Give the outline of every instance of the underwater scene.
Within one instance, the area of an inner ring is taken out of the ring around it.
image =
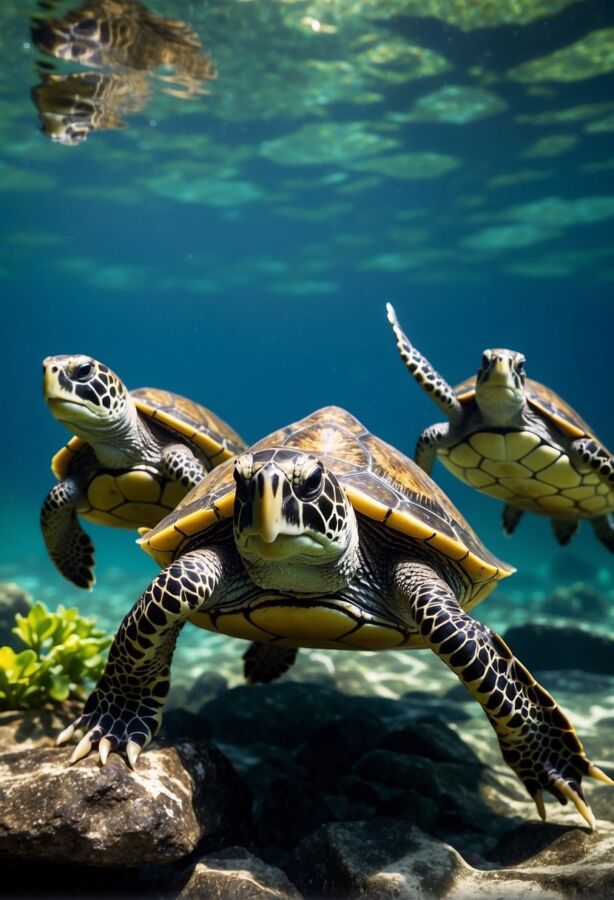
[[[0,642],[18,651],[12,617],[36,605],[75,607],[112,637],[141,595],[150,598],[144,633],[138,613],[111,651],[107,715],[144,658],[175,640],[173,605],[218,590],[215,608],[205,605],[179,634],[161,736],[135,769],[153,772],[155,747],[205,739],[219,785],[242,815],[216,810],[181,847],[168,836],[149,847],[128,821],[117,845],[58,833],[11,824],[0,808],[0,855],[18,880],[33,866],[13,895],[207,897],[602,897],[614,895],[614,794],[605,783],[614,776],[614,442],[611,370],[614,321],[614,5],[607,0],[2,0],[0,7],[0,290],[4,338],[0,576]],[[86,675],[71,714],[55,713],[42,744],[60,773],[77,745],[86,759],[65,771],[98,777],[100,752],[111,791],[124,782],[161,711],[126,706],[142,725],[85,748],[71,729],[95,683]],[[14,711],[0,714],[0,778],[14,784]],[[516,745],[516,698],[525,691],[538,738]],[[196,552],[194,568],[163,584],[159,570]],[[157,691],[168,676],[172,648],[155,657]],[[538,772],[536,743],[547,742],[550,786]],[[508,715],[491,699],[479,670],[511,704]],[[296,539],[305,554],[299,576],[289,568]],[[202,545],[223,562],[204,566]],[[313,574],[323,553],[327,582]],[[66,747],[50,749],[64,728]]]

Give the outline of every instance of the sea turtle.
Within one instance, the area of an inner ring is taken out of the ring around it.
[[[543,789],[551,792],[563,803],[570,799],[592,827],[594,820],[582,794],[581,781],[586,774],[608,782],[608,777],[589,762],[569,720],[496,634],[466,614],[513,570],[490,554],[442,491],[412,461],[372,434],[347,411],[329,406],[261,440],[246,453],[217,467],[163,522],[140,538],[144,547],[164,568],[121,623],[102,677],[80,716],[58,736],[58,744],[69,740],[78,729],[87,731],[72,753],[71,763],[85,756],[96,746],[103,764],[111,751],[125,750],[131,766],[157,730],[168,691],[172,654],[180,628],[188,620],[206,629],[255,642],[245,656],[253,680],[267,680],[290,665],[298,646],[360,650],[429,647],[451,668],[483,708],[496,731],[504,758],[519,776],[544,816]]]
[[[51,468],[58,481],[45,499],[41,513],[41,528],[49,555],[60,572],[77,586],[88,588],[94,583],[92,542],[78,522],[77,515],[98,524],[134,529],[154,525],[170,512],[189,490],[197,484],[212,467],[243,450],[246,445],[233,429],[211,411],[188,399],[164,390],[145,388],[129,391],[115,373],[92,357],[80,355],[50,356],[44,360],[44,396],[54,417],[75,435],[52,459]]]
[[[39,14],[31,21],[31,37],[37,49],[50,56],[89,67],[87,72],[52,74],[42,71],[42,82],[32,90],[32,98],[39,112],[44,132],[52,141],[74,146],[85,141],[92,131],[124,127],[123,115],[144,109],[152,94],[150,79],[163,83],[165,92],[174,96],[185,97],[202,93],[202,82],[217,78],[217,70],[191,26],[180,20],[163,18],[154,14],[136,0],[92,0],[54,20]],[[45,8],[51,8],[51,0],[47,0]],[[98,67],[105,71],[91,71]]]
[[[614,457],[577,413],[551,389],[525,376],[525,358],[521,353],[504,349],[485,350],[477,375],[452,388],[411,343],[403,331],[391,304],[387,304],[388,319],[393,329],[401,358],[414,378],[448,418],[449,422],[434,424],[423,431],[416,442],[415,461],[429,475],[436,456],[460,480],[482,492],[505,501],[502,522],[505,533],[512,534],[525,510],[549,517],[559,544],[567,544],[576,531],[581,519],[589,519],[597,537],[608,550],[614,551]]]

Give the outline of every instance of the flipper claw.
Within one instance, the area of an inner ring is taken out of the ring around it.
[[[68,741],[72,737],[75,732],[75,725],[76,724],[72,723],[65,728],[56,738],[56,747]]]
[[[565,781],[559,779],[555,785],[557,789],[565,798],[573,803],[579,813],[584,819],[591,830],[594,830],[596,824],[594,816],[590,808],[579,794]]]
[[[141,752],[142,748],[139,744],[134,741],[129,740],[126,746],[126,754],[130,765],[133,770],[136,768],[136,763],[139,756]]]
[[[546,810],[542,792],[539,789],[533,798],[539,815],[542,821],[546,821]]]
[[[72,764],[83,758],[89,754],[92,748],[92,742],[89,735],[85,735],[75,748],[70,758],[69,763]]]
[[[113,746],[111,742],[108,738],[104,737],[100,739],[98,750],[101,763],[104,766],[106,763]]]
[[[590,763],[588,770],[588,775],[609,785],[614,785],[614,781],[604,772],[598,767]]]

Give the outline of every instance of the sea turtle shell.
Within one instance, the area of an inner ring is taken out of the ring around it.
[[[109,472],[102,467],[87,486],[88,509],[79,509],[79,514],[89,521],[114,527],[134,528],[136,524],[153,526],[185,496],[186,489],[181,483],[169,481],[146,466],[134,466],[124,472]],[[246,445],[239,435],[224,421],[208,409],[185,397],[168,391],[152,388],[139,388],[130,392],[139,413],[152,424],[159,426],[169,437],[169,443],[176,439],[192,447],[205,457],[209,467],[213,467],[243,451]],[[79,458],[91,451],[88,443],[75,435],[52,459],[51,468],[57,479],[62,480],[68,475]],[[95,470],[97,462],[93,459],[90,463]]]
[[[498,580],[511,574],[514,570],[491,554],[484,546],[461,514],[436,484],[412,461],[387,443],[371,434],[354,416],[340,408],[329,406],[267,436],[250,448],[252,452],[273,448],[286,448],[314,454],[337,478],[356,511],[384,527],[423,543],[453,561],[472,589],[468,594],[466,609],[486,596]],[[174,511],[150,531],[143,534],[139,542],[150,555],[164,566],[193,546],[209,528],[222,519],[232,516],[235,491],[232,460],[209,473],[203,481],[187,495]]]

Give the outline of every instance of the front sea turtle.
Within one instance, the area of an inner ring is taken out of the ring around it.
[[[255,642],[246,661],[256,674],[261,660],[267,679],[277,657],[280,671],[288,667],[298,646],[372,650],[390,648],[429,647],[451,668],[483,708],[496,731],[504,757],[521,779],[544,816],[543,789],[551,792],[563,803],[570,798],[591,826],[594,820],[580,790],[583,775],[610,780],[589,762],[569,720],[497,635],[466,613],[512,570],[491,555],[441,490],[408,458],[370,433],[348,412],[330,406],[261,440],[239,458],[217,467],[164,521],[140,539],[146,549],[164,568],[121,623],[102,677],[79,718],[58,736],[58,744],[70,739],[77,728],[87,730],[71,756],[73,762],[88,754],[96,744],[103,764],[111,751],[125,749],[131,766],[158,729],[169,686],[170,665],[178,631],[187,620],[207,629]]]
[[[520,353],[503,349],[485,350],[477,375],[452,388],[410,342],[400,326],[393,307],[388,303],[387,309],[401,358],[412,375],[450,420],[427,427],[418,438],[414,460],[430,475],[436,454],[446,468],[464,482],[482,492],[505,501],[502,520],[504,530],[511,535],[525,510],[549,517],[557,540],[566,545],[577,529],[580,519],[589,519],[597,537],[608,550],[614,551],[614,458],[579,415],[550,388],[526,378],[524,369],[525,357]]]
[[[77,586],[89,588],[94,583],[92,542],[78,522],[77,513],[89,521],[114,527],[137,529],[156,525],[212,467],[245,449],[245,443],[229,425],[203,406],[171,392],[150,388],[129,390],[109,368],[87,355],[47,357],[44,361],[44,396],[54,417],[75,435],[52,459],[52,470],[58,481],[45,500],[41,513],[41,528],[49,555],[60,572]]]

